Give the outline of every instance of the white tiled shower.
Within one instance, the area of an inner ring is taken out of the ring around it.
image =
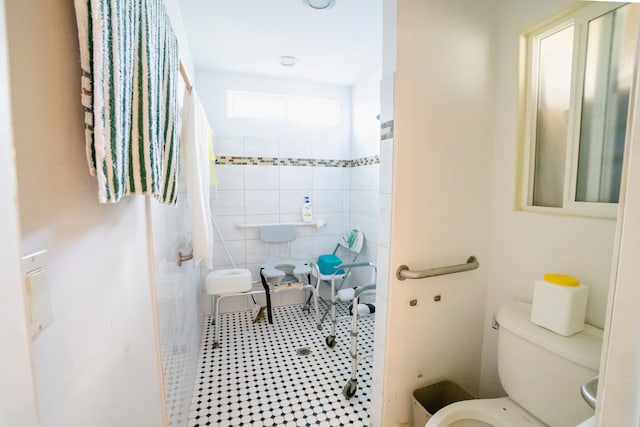
[[[314,260],[320,255],[332,251],[340,235],[352,228],[359,228],[364,231],[367,243],[361,259],[375,262],[378,229],[379,123],[379,70],[373,70],[352,87],[306,83],[296,81],[210,71],[197,73],[198,90],[215,135],[214,149],[219,164],[215,167],[219,185],[212,187],[212,213],[235,265],[250,268],[256,281],[260,264],[268,259],[283,259],[289,257],[287,245],[271,245],[269,255],[265,244],[259,240],[257,228],[238,228],[242,224],[300,222],[304,196],[311,196],[314,219],[323,221],[326,225],[320,228],[309,226],[297,227],[298,239],[291,244],[292,258]],[[335,100],[339,106],[339,124],[335,126],[306,125],[287,122],[228,118],[226,97],[229,90],[311,97]],[[219,235],[215,233],[214,268],[226,268],[232,265]],[[223,306],[224,311],[247,309],[244,299]],[[287,300],[279,301],[280,295],[275,295],[274,304],[299,302],[300,296],[287,296]],[[261,158],[273,158],[276,165],[265,165]],[[353,161],[368,158],[366,166]],[[320,160],[331,161],[329,165],[317,165]],[[206,305],[209,299],[203,294]]]

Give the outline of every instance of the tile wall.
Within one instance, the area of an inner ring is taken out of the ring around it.
[[[193,261],[184,263],[179,268],[177,264],[177,253],[184,250],[188,236],[188,213],[183,192],[178,196],[178,207],[164,206],[149,197],[147,204],[152,231],[154,272],[153,276],[157,310],[157,317],[167,418],[169,427],[183,426],[188,414],[191,401],[191,392],[195,378],[201,329],[200,283],[202,282],[200,269],[195,267]]]

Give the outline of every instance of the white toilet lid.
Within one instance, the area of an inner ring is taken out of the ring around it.
[[[500,427],[547,427],[521,407],[507,397],[504,398],[490,399],[480,399],[458,402],[447,406],[438,411],[427,423],[425,427],[483,427],[487,426]]]

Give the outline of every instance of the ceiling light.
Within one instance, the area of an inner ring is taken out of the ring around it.
[[[291,67],[297,64],[298,60],[299,61],[297,57],[293,56],[281,56],[279,59],[280,64],[283,66],[287,67]]]
[[[324,10],[333,7],[335,0],[303,0],[303,3],[314,9],[319,10]]]

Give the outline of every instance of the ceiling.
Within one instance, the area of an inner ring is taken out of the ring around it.
[[[382,0],[336,0],[336,4],[329,10],[313,10],[300,0],[181,0],[180,3],[196,69],[201,70],[220,70],[350,86],[370,71],[381,64],[382,44]],[[279,58],[285,54],[299,58],[298,64],[292,67],[285,67],[279,64]]]

